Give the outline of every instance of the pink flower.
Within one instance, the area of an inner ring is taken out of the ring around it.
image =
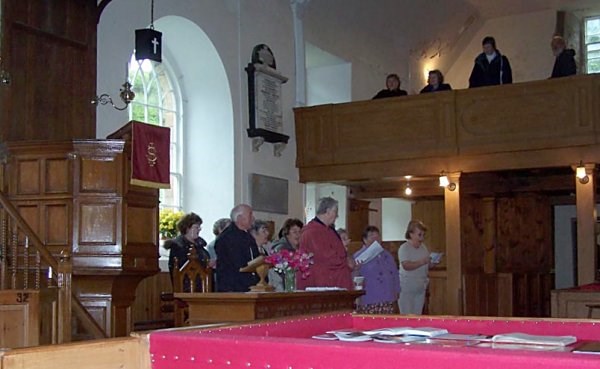
[[[307,278],[310,274],[310,265],[313,264],[312,257],[312,253],[309,254],[289,251],[289,250],[284,249],[266,257],[264,262],[271,264],[276,271],[280,273],[284,273],[288,271],[300,272],[303,279]]]

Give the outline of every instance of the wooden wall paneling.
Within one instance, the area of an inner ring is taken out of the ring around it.
[[[56,158],[46,158],[44,161],[44,166],[45,172],[43,177],[45,180],[43,184],[44,193],[49,194],[65,194],[72,198],[72,160],[67,157],[60,157]]]
[[[44,288],[39,291],[40,295],[40,345],[49,345],[58,343],[58,307],[57,303],[58,299],[58,289],[55,285],[49,288]]]
[[[80,163],[80,171],[79,186],[78,190],[79,194],[97,194],[118,195],[122,194],[120,181],[122,177],[120,173],[121,169],[121,161],[115,158],[82,157]]]
[[[52,201],[44,204],[44,211],[40,214],[43,218],[39,221],[44,224],[44,233],[40,235],[42,240],[48,247],[52,248],[59,247],[68,251],[71,251],[71,237],[72,233],[71,228],[72,214],[71,203],[66,201]]]
[[[335,128],[333,126],[333,115],[332,104],[303,108],[302,110],[294,109],[295,113],[295,123],[297,145],[298,149],[296,162],[298,166],[302,166],[306,163],[317,164],[329,164],[333,163],[335,150],[337,149],[336,142]]]
[[[567,289],[560,289],[551,291],[552,305],[551,317],[556,318],[571,318],[584,319],[588,318],[588,304],[600,304],[600,293],[596,291]],[[599,319],[600,315],[597,310],[593,312],[592,319]]]
[[[483,254],[482,266],[485,273],[496,273],[496,232],[497,228],[496,213],[496,199],[492,197],[482,198],[483,222],[483,231],[481,247]]]
[[[135,296],[135,301],[132,306],[132,318],[134,323],[153,321],[173,320],[173,313],[165,312],[161,311],[162,303],[160,297],[161,293],[172,293],[172,286],[169,272],[161,272],[150,277],[146,278],[140,282],[136,289]]]
[[[111,325],[112,317],[111,294],[93,293],[83,293],[79,292],[78,296],[82,304],[98,324],[102,327],[105,332],[112,332]],[[83,326],[76,317],[73,322],[73,328],[72,341],[95,339],[91,336],[82,328]],[[99,279],[98,284],[102,284],[106,281],[100,281]],[[75,283],[81,287],[90,287]],[[88,289],[88,291],[94,291],[89,289]]]
[[[362,241],[362,234],[364,230],[369,224],[369,211],[370,201],[359,200],[350,198],[348,201],[347,216],[346,218],[347,230],[349,238],[356,241]]]
[[[540,195],[517,195],[519,196],[499,198],[497,202],[498,234],[497,261],[498,270],[504,272],[549,272],[553,265],[552,222],[552,215],[550,201],[548,197]]]
[[[84,138],[95,138],[95,107],[88,102],[96,93],[96,0],[68,1],[4,0],[2,48],[4,66],[11,75],[11,85],[4,89],[2,102],[11,114],[1,114],[0,137],[3,141]]]
[[[428,314],[431,315],[445,315],[449,314],[446,303],[448,297],[446,285],[446,270],[442,269],[434,269],[429,271],[429,287]]]
[[[0,359],[2,369],[20,369],[25,368],[48,369],[63,368],[67,369],[74,368],[103,369],[108,368],[131,369],[151,369],[148,340],[148,336],[138,336],[113,339],[101,339],[88,342],[79,342],[68,344],[17,349],[4,352]]]
[[[479,197],[464,195],[461,198],[461,221],[462,257],[463,267],[465,271],[472,272],[477,272],[483,270],[484,249],[482,246],[484,243],[484,235],[485,227],[483,211],[483,203]]]
[[[41,178],[40,174],[41,160],[35,158],[30,159],[25,159],[17,161],[18,171],[18,175],[16,178],[16,195],[41,195]]]
[[[414,202],[412,206],[412,218],[420,220],[427,226],[428,230],[426,233],[424,242],[430,252],[446,252],[445,241],[445,224],[444,203],[443,199],[439,200],[419,200]],[[446,264],[445,258],[443,258],[439,266],[443,268]]]
[[[515,151],[589,144],[594,144],[593,127],[590,106],[586,106],[582,111],[580,103],[588,99],[586,95],[591,89],[587,79],[572,79],[551,83],[544,81],[537,81],[520,84],[507,85],[500,89],[491,88],[478,91],[465,89],[456,91],[457,127],[457,135],[460,149],[462,154],[477,154],[491,151]],[[491,118],[488,112],[492,109],[498,112]],[[519,96],[518,105],[514,99]]]
[[[593,102],[599,99],[600,76],[587,75],[558,80],[549,80],[520,83],[507,86],[446,92],[439,94],[408,96],[404,98],[356,102],[295,109],[298,150],[298,164],[301,182],[324,182],[386,178],[411,174],[417,176],[431,176],[439,173],[441,169],[466,173],[487,171],[568,166],[580,160],[592,162],[598,155],[598,138],[600,134],[600,108]],[[490,106],[503,112],[489,120]],[[440,138],[434,145],[424,144],[423,137],[427,139]],[[318,150],[322,145],[327,145],[326,150]],[[429,111],[421,111],[426,104]],[[364,134],[368,125],[368,139]],[[391,143],[394,136],[401,138]],[[417,135],[419,140],[410,140]],[[449,108],[443,104],[449,104],[454,108]]]
[[[30,290],[5,290],[0,292],[0,330],[2,333],[0,336],[0,347],[9,348],[36,346],[39,344],[40,309],[39,292]]]
[[[409,158],[414,157],[417,152],[422,156],[426,157],[452,155],[457,154],[454,120],[454,93],[443,93],[436,96],[431,95],[418,99],[386,99],[333,105],[333,120],[337,128],[337,135],[336,139],[339,143],[334,154],[335,162],[339,164]],[[408,142],[419,142],[419,145],[409,145]],[[369,130],[364,130],[367,125]]]
[[[111,336],[123,336],[129,334],[133,326],[132,310],[131,306],[135,298],[134,292],[139,282],[147,276],[158,273],[158,190],[129,185],[130,171],[130,144],[122,140],[98,140],[94,141],[76,140],[74,144],[75,162],[74,171],[74,207],[73,218],[75,234],[73,263],[77,271],[74,284],[79,294],[92,294],[97,302],[106,305],[102,308],[110,311],[110,316],[104,314],[102,319],[109,319],[108,322],[98,321],[104,325]],[[98,278],[99,274],[104,277],[101,283]]]
[[[498,316],[512,317],[514,313],[515,298],[513,285],[514,285],[513,277],[513,273],[497,273],[497,290]]]

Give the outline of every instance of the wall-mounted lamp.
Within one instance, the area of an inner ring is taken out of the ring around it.
[[[456,188],[456,183],[450,182],[446,174],[442,171],[439,178],[439,186],[442,187],[446,188],[451,191],[454,191]]]
[[[576,177],[579,181],[581,184],[585,184],[589,182],[589,177],[586,172],[586,169],[581,160],[580,162],[576,169]]]
[[[406,196],[411,196],[412,194],[412,189],[410,186],[410,180],[412,177],[412,175],[405,175],[404,177],[407,181],[406,186],[404,190],[404,192]]]
[[[99,105],[97,104],[105,105],[109,103],[114,108],[121,111],[125,110],[134,98],[135,98],[135,94],[132,89],[132,86],[127,80],[122,86],[120,90],[119,96],[121,100],[125,103],[125,106],[121,107],[116,106],[113,101],[109,94],[101,94],[100,96],[96,96],[90,101],[94,105]]]
[[[7,71],[3,69],[2,59],[0,57],[0,84],[5,85],[10,85],[11,79],[10,80],[10,75]]]

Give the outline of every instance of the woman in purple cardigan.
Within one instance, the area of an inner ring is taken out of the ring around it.
[[[362,235],[363,246],[353,256],[359,267],[355,275],[364,277],[364,287],[366,294],[361,297],[357,309],[357,313],[380,314],[394,314],[400,289],[398,268],[391,253],[381,247],[380,230],[374,226],[368,226],[365,230]]]

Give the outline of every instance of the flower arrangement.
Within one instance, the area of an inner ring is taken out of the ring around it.
[[[175,211],[171,209],[161,209],[159,215],[159,231],[160,235],[164,238],[169,239],[173,238],[177,236],[177,223],[185,214],[181,211]]]
[[[303,279],[307,278],[310,274],[310,265],[313,264],[312,253],[306,254],[308,253],[294,252],[284,249],[266,257],[264,262],[271,264],[276,272],[284,274],[291,271],[296,272],[300,272]]]

